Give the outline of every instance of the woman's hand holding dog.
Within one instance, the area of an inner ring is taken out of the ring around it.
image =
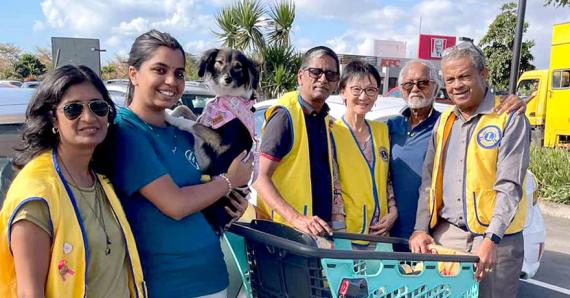
[[[226,175],[230,181],[232,186],[235,187],[246,185],[249,181],[251,177],[253,169],[253,154],[251,153],[249,154],[245,151],[238,156],[233,160],[230,166]]]
[[[241,217],[245,212],[248,206],[247,196],[250,192],[249,188],[247,188],[243,191],[239,190],[234,190],[230,193],[229,197],[232,207],[232,208],[226,206],[224,207],[227,214],[231,216],[232,218],[231,222],[226,226],[226,228]]]

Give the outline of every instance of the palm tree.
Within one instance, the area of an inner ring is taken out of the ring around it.
[[[216,22],[221,32],[214,32],[221,40],[224,46],[242,50],[256,61],[260,67],[261,73],[261,94],[272,97],[294,88],[296,84],[296,73],[300,64],[300,57],[290,44],[290,35],[292,31],[295,14],[295,4],[290,0],[284,0],[276,3],[267,11],[260,0],[241,0],[232,5],[224,8],[216,15]]]

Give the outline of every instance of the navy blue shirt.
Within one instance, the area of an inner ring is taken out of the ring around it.
[[[299,97],[299,102],[303,108],[309,146],[309,153],[310,165],[313,215],[317,215],[326,222],[331,222],[332,204],[331,174],[329,165],[327,132],[324,119],[328,113],[329,107],[325,104],[320,112],[316,112],[311,106],[306,103]],[[280,161],[291,149],[293,141],[292,126],[289,114],[285,108],[279,107],[272,114],[265,125],[263,139],[261,145],[261,154],[270,159],[276,161]],[[294,187],[293,181],[290,187]]]
[[[428,145],[428,142],[431,138],[433,128],[441,113],[433,109],[428,118],[412,129],[409,123],[410,109],[405,109],[400,116],[389,119],[387,123],[389,131],[391,150],[389,167],[394,194],[398,211],[398,217],[391,230],[389,235],[408,239],[414,229],[419,195],[419,189],[421,182],[423,165]]]

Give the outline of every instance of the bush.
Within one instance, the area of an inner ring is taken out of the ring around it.
[[[570,204],[570,153],[568,150],[559,148],[555,149],[535,146],[531,146],[530,157],[530,163],[529,168],[535,175],[540,185],[539,192],[540,198],[557,203]]]

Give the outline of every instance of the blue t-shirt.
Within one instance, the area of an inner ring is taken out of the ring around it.
[[[441,114],[434,108],[428,118],[412,129],[408,123],[409,109],[406,109],[402,115],[389,119],[387,123],[389,131],[391,149],[389,169],[395,198],[398,211],[398,217],[390,232],[390,236],[405,238],[409,238],[415,226],[416,214],[422,175],[422,170],[425,156],[434,125]]]
[[[122,202],[136,240],[150,297],[187,297],[200,296],[218,292],[228,287],[228,275],[220,245],[220,241],[201,212],[194,213],[178,221],[165,215],[138,192],[140,188],[162,176],[168,174],[179,187],[200,184],[200,175],[193,151],[193,136],[172,126],[158,127],[149,125],[144,122],[129,109],[120,108],[116,120],[117,127],[115,137],[116,151],[113,168],[112,182]]]

